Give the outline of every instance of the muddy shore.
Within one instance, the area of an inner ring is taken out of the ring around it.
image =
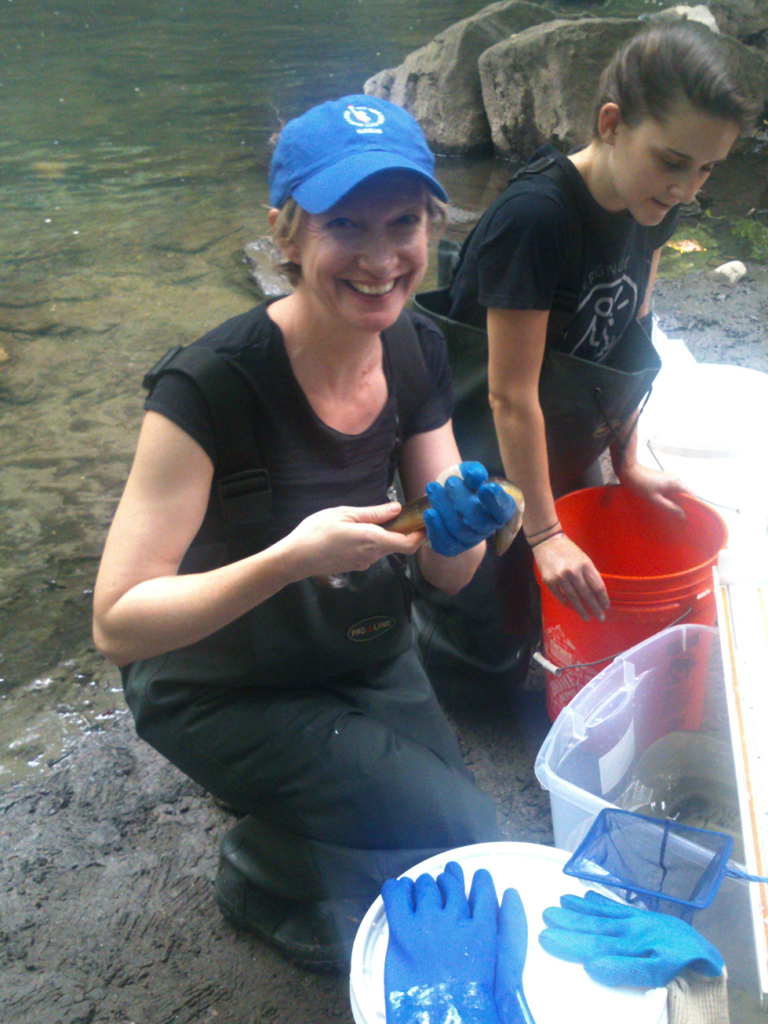
[[[309,973],[290,964],[256,938],[237,931],[221,918],[212,897],[219,841],[234,817],[136,738],[130,720],[116,699],[117,712],[63,743],[62,755],[37,778],[0,789],[0,813],[3,856],[0,860],[0,1020],[7,1024],[295,1024],[351,1021],[347,978]],[[730,288],[696,270],[657,283],[656,308],[662,327],[672,337],[682,337],[698,361],[735,363],[768,372],[768,268],[750,264],[747,278]],[[528,735],[522,717],[480,707],[451,712],[466,757],[480,785],[496,798],[503,839],[552,843],[548,793],[541,790],[531,770],[540,738]],[[45,594],[45,609],[76,642],[72,665],[116,688],[117,674],[102,665],[87,636],[87,594],[96,568],[91,562],[73,567],[74,587],[51,587]]]
[[[120,713],[103,728],[84,735],[40,783],[16,785],[0,793],[4,853],[0,867],[3,912],[0,934],[0,1019],[6,1024],[196,1024],[219,1021],[229,1024],[257,1024],[351,1022],[346,978],[310,973],[287,962],[258,939],[236,930],[221,918],[212,897],[219,840],[236,819],[135,737],[129,716]],[[513,722],[467,709],[456,722],[465,756],[481,785],[497,799],[504,838],[552,844],[548,797],[532,776],[533,750]]]

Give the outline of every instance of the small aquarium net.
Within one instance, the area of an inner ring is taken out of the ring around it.
[[[583,880],[618,889],[628,902],[641,901],[650,910],[660,910],[686,917],[710,904],[726,871],[734,842],[730,835],[618,810],[604,809],[598,815],[588,833],[564,868],[565,873]]]

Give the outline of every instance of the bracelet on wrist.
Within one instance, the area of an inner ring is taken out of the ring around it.
[[[533,543],[528,542],[531,549],[532,549],[539,545],[544,543],[549,540],[559,535],[564,535],[563,529],[559,529],[549,535],[538,540]]]
[[[556,520],[555,522],[547,527],[529,534],[525,533],[526,539],[528,539],[539,536],[543,534],[560,526],[559,520]]]

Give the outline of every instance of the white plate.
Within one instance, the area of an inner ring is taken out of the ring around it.
[[[528,944],[523,982],[527,1001],[537,1024],[667,1024],[667,989],[608,988],[592,981],[580,965],[564,962],[546,953],[538,943],[538,935],[543,927],[542,912],[546,907],[558,905],[560,895],[566,893],[583,894],[589,886],[562,873],[562,868],[571,854],[553,848],[527,843],[490,843],[460,848],[429,859],[406,873],[414,879],[422,873],[438,875],[448,861],[456,860],[462,865],[468,889],[475,870],[485,868],[491,872],[499,898],[510,885],[518,889],[528,919]],[[351,959],[350,995],[354,1019],[359,1024],[386,1024],[383,975],[388,936],[386,916],[380,896],[366,914],[357,933]]]

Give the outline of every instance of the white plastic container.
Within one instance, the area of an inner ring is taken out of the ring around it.
[[[731,759],[721,654],[718,630],[699,625],[679,625],[663,631],[624,653],[586,684],[558,716],[539,751],[534,770],[541,785],[549,791],[555,842],[558,847],[573,853],[601,809],[617,805],[610,799],[624,793],[627,780],[636,777],[634,767],[657,739],[666,735],[676,723],[659,709],[670,706],[663,698],[681,665],[697,645],[708,644],[702,729],[707,740],[716,739],[720,751],[707,770],[712,778],[725,776],[722,752]],[[729,971],[729,988],[750,993],[751,1000],[757,990],[755,971],[756,960],[750,919],[748,884],[725,877],[711,906],[694,914],[693,925],[721,951]],[[725,830],[710,822],[704,827]],[[744,868],[736,854],[735,865]],[[659,750],[658,744],[646,760]]]
[[[562,873],[562,868],[569,856],[563,851],[528,843],[490,843],[460,848],[428,859],[406,873],[414,879],[423,873],[438,874],[451,859],[462,864],[467,888],[477,868],[487,868],[492,875],[499,899],[506,888],[513,886],[518,890],[525,908],[528,925],[528,942],[523,984],[527,1001],[536,1024],[625,1024],[667,1024],[667,989],[608,988],[591,981],[581,966],[556,959],[542,949],[536,937],[543,926],[541,914],[547,906],[556,906],[562,893],[583,894],[588,886]],[[350,1000],[356,1024],[385,1024],[384,964],[388,940],[387,922],[382,900],[378,898],[361,922],[352,951],[350,982]]]
[[[700,625],[679,625],[663,631],[623,653],[591,680],[560,713],[537,755],[534,769],[541,786],[549,791],[556,847],[573,852],[602,808],[615,806],[609,795],[620,791],[633,763],[653,742],[677,728],[674,709],[668,698],[670,684],[706,644],[710,646],[704,655],[713,672],[720,668],[718,630]]]
[[[663,365],[638,425],[638,461],[650,468],[660,468],[677,476],[700,498],[712,506],[726,522],[729,532],[729,546],[745,545],[765,536],[768,525],[768,478],[763,469],[768,438],[768,374],[744,367],[668,359],[662,355]]]

